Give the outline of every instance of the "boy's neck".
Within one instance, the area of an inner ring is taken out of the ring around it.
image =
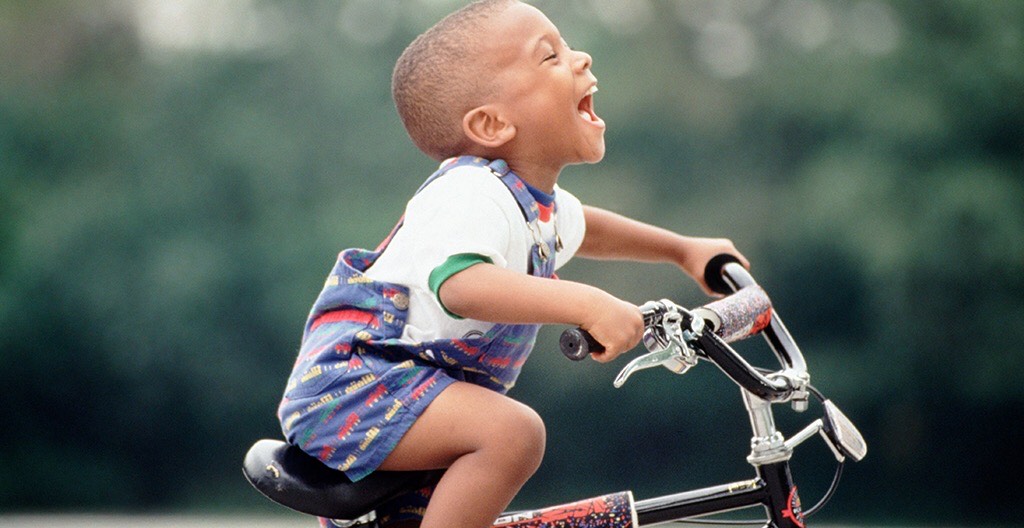
[[[528,184],[545,193],[552,194],[564,164],[556,165],[526,158],[522,156],[516,156],[508,150],[492,149],[466,149],[465,154],[481,157],[488,160],[503,159],[514,173]]]
[[[526,183],[543,192],[548,194],[552,194],[561,171],[561,167],[555,168],[533,163],[526,161],[505,159],[509,165],[510,169]]]

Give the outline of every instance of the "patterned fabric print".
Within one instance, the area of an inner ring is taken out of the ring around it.
[[[287,392],[279,411],[286,438],[327,465],[344,472],[352,480],[359,480],[378,466],[435,396],[455,380],[436,367],[424,365],[413,359],[397,360],[360,345],[351,348],[342,345],[320,355],[330,357],[330,361],[322,358],[310,367],[301,370],[300,385]],[[311,341],[317,342],[322,335],[336,334],[338,330],[352,327],[342,324],[327,324],[313,332]]]
[[[495,325],[481,338],[442,340],[411,345],[400,342],[409,305],[409,290],[404,286],[374,281],[363,274],[382,252],[351,248],[342,252],[307,320],[302,344],[278,412],[286,440],[357,481],[376,469],[427,406],[445,388],[456,381],[467,381],[503,393],[511,388],[531,350],[539,325]],[[505,182],[521,207],[527,222],[537,222],[536,201],[503,162],[490,163],[478,158],[460,158],[443,166],[424,186],[452,168],[467,163],[488,167]],[[555,241],[546,241],[533,247],[533,275],[551,277],[554,269]]]

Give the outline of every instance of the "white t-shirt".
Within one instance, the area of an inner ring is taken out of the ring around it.
[[[413,343],[435,340],[478,336],[488,331],[494,323],[468,319],[457,319],[446,313],[428,284],[430,273],[452,256],[462,254],[478,254],[490,259],[495,265],[525,274],[534,240],[516,199],[505,185],[489,168],[466,165],[452,169],[428,185],[408,202],[403,224],[382,254],[365,274],[371,279],[407,286],[410,290],[410,303],[402,340]],[[585,226],[582,205],[574,195],[555,186],[556,214],[546,222],[538,222],[545,239],[551,240],[556,226],[564,248],[556,254],[556,269],[571,259],[583,241]]]

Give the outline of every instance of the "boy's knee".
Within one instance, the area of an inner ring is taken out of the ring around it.
[[[506,424],[501,439],[502,448],[509,452],[514,463],[531,474],[538,468],[544,453],[546,444],[546,431],[544,423],[540,416],[530,407],[520,404],[510,419],[510,423]]]

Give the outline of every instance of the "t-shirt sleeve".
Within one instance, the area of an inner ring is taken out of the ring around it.
[[[454,169],[419,192],[408,204],[403,227],[400,231],[406,242],[412,246],[410,254],[417,255],[416,267],[419,275],[416,279],[422,287],[429,288],[430,273],[456,255],[476,255],[497,266],[508,267],[508,256],[512,224],[509,217],[510,212],[521,216],[514,201],[508,200],[508,191],[489,171],[468,167]]]

